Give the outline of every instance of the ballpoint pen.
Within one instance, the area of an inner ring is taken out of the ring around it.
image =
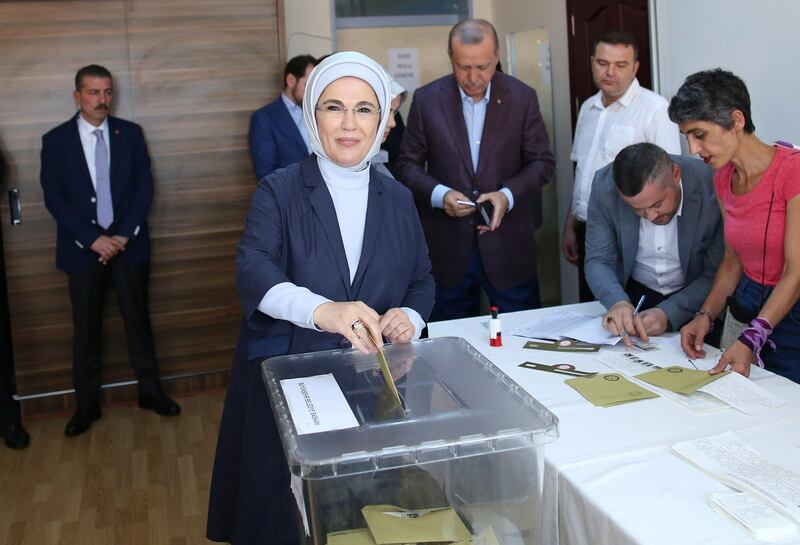
[[[645,300],[646,296],[642,295],[639,300],[633,312],[633,316],[636,316],[641,308]]]
[[[644,303],[646,296],[642,294],[637,304],[634,309],[633,313],[633,317],[635,317],[638,313]],[[629,336],[628,332],[623,328],[622,336],[627,339]],[[630,346],[627,344],[626,342],[626,346]]]

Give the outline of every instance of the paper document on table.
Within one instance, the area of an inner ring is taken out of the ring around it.
[[[601,317],[595,316],[588,316],[568,311],[552,311],[548,316],[540,318],[525,325],[517,327],[511,330],[511,335],[539,339],[559,339],[563,337],[574,339],[588,343],[597,344],[615,345],[622,338],[612,335],[602,327]]]
[[[735,372],[731,372],[723,377],[700,388],[699,391],[709,394],[723,401],[746,414],[756,416],[785,404],[786,402],[760,386],[751,380]]]
[[[663,388],[676,393],[686,395],[690,395],[701,389],[710,383],[718,380],[730,373],[712,375],[705,371],[701,371],[692,369],[688,369],[681,366],[673,365],[674,366],[664,367],[660,369],[649,371],[636,375],[637,379],[642,380],[656,387]]]
[[[569,385],[595,406],[604,407],[609,407],[625,403],[647,399],[657,398],[658,394],[633,383],[615,372],[607,374],[597,374],[592,376],[575,378],[565,380],[565,384]]]
[[[333,375],[327,374],[301,378],[286,379],[279,381],[289,408],[290,413],[298,435],[350,428],[360,426]]]
[[[717,435],[676,444],[671,448],[677,455],[708,473],[725,484],[738,490],[752,493],[795,522],[800,524],[800,474],[769,462],[743,442],[732,431]]]
[[[608,352],[601,351],[594,359],[616,371],[626,375],[639,384],[644,383],[635,377],[645,372],[659,369],[662,367],[643,358],[644,353],[636,354],[629,352]],[[727,404],[704,392],[696,392],[690,395],[677,394],[668,390],[647,384],[647,387],[694,412],[709,412],[729,408]]]
[[[739,524],[751,535],[756,539],[763,541],[772,542],[797,536],[800,532],[799,526],[754,495],[744,492],[713,493],[708,503],[717,511]]]

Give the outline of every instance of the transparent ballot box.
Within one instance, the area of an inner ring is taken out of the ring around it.
[[[382,376],[376,357],[353,350],[339,350],[277,357],[262,362],[262,371],[292,475],[293,489],[304,519],[306,542],[316,545],[414,543],[470,543],[478,537],[502,544],[537,544],[539,536],[544,445],[558,437],[558,419],[463,339],[450,337],[386,346],[384,352],[401,400],[400,411]]]

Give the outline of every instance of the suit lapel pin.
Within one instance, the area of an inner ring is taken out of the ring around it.
[[[119,135],[119,130],[117,129],[115,129],[114,132],[115,135]]]
[[[498,98],[497,100],[497,104],[499,105],[502,104],[502,100]]]

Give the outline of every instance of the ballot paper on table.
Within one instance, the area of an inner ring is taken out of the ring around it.
[[[625,374],[635,382],[642,383],[636,376],[648,371],[659,370],[660,366],[646,359],[647,354],[627,352],[599,352],[595,359],[616,371]],[[729,405],[704,392],[696,392],[690,395],[677,394],[668,390],[650,385],[646,385],[663,396],[677,403],[694,412],[709,412],[729,408]]]
[[[588,316],[568,311],[552,311],[549,315],[510,330],[510,335],[539,339],[559,339],[564,337],[594,344],[614,345],[620,341],[621,337],[612,335],[602,327],[602,319],[598,316]]]
[[[732,431],[713,436],[679,443],[671,447],[674,453],[734,489],[751,493],[797,523],[800,523],[800,474],[791,471],[768,461],[742,441]]]
[[[645,399],[658,398],[657,394],[634,383],[617,373],[609,373],[607,374],[599,374],[589,377],[582,377],[565,380],[565,383],[572,387],[586,399],[596,406],[607,407]]]
[[[690,395],[710,383],[720,379],[730,372],[715,375],[711,375],[706,371],[701,371],[692,369],[688,369],[680,366],[669,366],[646,372],[636,375],[636,378],[654,386],[665,389],[675,393],[686,395]]]
[[[392,505],[370,505],[362,508],[362,512],[376,545],[386,545],[427,542],[440,542],[469,541],[472,536],[454,509],[450,507],[440,508],[409,510]]]
[[[734,372],[730,372],[720,379],[701,387],[699,391],[709,394],[748,415],[756,416],[785,404],[784,400],[776,396],[748,378]]]
[[[523,347],[525,349],[539,350],[574,353],[598,352],[601,345],[582,342],[571,339],[563,339],[558,341],[527,341]]]
[[[755,496],[746,492],[712,493],[709,503],[712,508],[740,525],[754,538],[761,541],[771,542],[788,539],[800,535],[800,527],[792,521]]]
[[[298,435],[350,428],[360,426],[333,375],[330,373],[321,375],[299,378],[286,379],[279,381],[287,402],[290,414]]]

